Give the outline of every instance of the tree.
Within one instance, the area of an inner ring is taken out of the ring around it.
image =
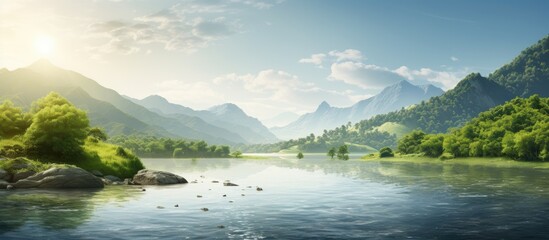
[[[103,129],[97,127],[93,127],[88,130],[88,136],[89,136],[99,141],[106,141],[108,138],[107,134],[103,131]]]
[[[232,156],[235,158],[240,158],[242,156],[242,152],[238,151],[234,151],[236,152],[231,153],[231,157]]]
[[[348,147],[348,146],[344,144],[338,148],[337,155],[338,159],[343,160],[347,160],[349,159],[348,152],[349,154]]]
[[[337,148],[333,147],[330,149],[329,150],[327,154],[327,156],[330,156],[332,160],[336,154],[336,149]]]
[[[184,153],[182,149],[183,148],[175,148],[172,155],[172,158],[179,158],[183,157]]]
[[[6,138],[10,138],[16,135],[23,134],[30,125],[31,123],[31,118],[30,114],[26,114],[19,108],[15,107],[11,101],[7,100],[0,105],[0,137]]]
[[[441,135],[426,135],[419,146],[419,150],[425,154],[427,156],[432,157],[436,157],[440,156],[443,152],[443,145],[444,137]]]
[[[300,152],[297,154],[297,158],[300,159],[304,158],[304,156],[302,152]]]
[[[38,154],[38,156],[55,157],[63,161],[75,161],[72,159],[82,153],[82,146],[86,137],[88,132],[89,122],[85,112],[75,107],[65,99],[58,94],[52,92],[45,97],[37,101],[34,105],[34,110],[37,110],[32,119],[32,123],[24,135],[24,141],[26,146],[30,153]]]
[[[406,135],[399,140],[397,149],[400,153],[407,154],[415,153],[419,152],[419,147],[422,141],[426,134],[423,131],[419,130],[415,130],[410,133]]]
[[[380,158],[390,157],[394,157],[394,154],[392,149],[388,147],[385,147],[381,148],[379,152],[380,156]]]

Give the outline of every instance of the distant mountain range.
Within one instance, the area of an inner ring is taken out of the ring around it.
[[[456,87],[439,96],[433,97],[428,100],[400,110],[374,116],[368,119],[327,130],[313,139],[308,134],[303,134],[298,138],[269,145],[261,145],[249,146],[241,150],[254,152],[301,151],[313,146],[317,149],[322,149],[343,143],[352,145],[373,146],[377,143],[382,142],[388,146],[396,147],[396,140],[393,136],[401,136],[414,129],[419,129],[429,133],[444,133],[453,128],[458,128],[482,112],[506,102],[516,97],[528,97],[537,93],[540,97],[549,97],[549,34],[523,51],[509,63],[503,66],[487,77],[483,77],[478,73],[471,73],[458,83]],[[324,102],[316,112],[307,116],[321,115],[322,112],[330,112],[331,107]],[[382,132],[389,133],[383,136]],[[300,120],[306,119],[305,115]]]
[[[441,89],[432,85],[414,85],[404,80],[393,85],[387,87],[378,94],[372,97],[358,102],[350,107],[342,108],[332,107],[325,101],[320,104],[315,112],[304,114],[295,121],[283,127],[275,127],[270,129],[275,135],[282,139],[289,139],[301,137],[311,133],[318,134],[323,132],[323,130],[328,130],[352,122],[357,122],[379,114],[387,113],[393,111],[427,100],[432,97],[441,95],[445,92]]]
[[[241,138],[246,140],[241,143],[267,143],[274,142],[278,140],[275,135],[270,132],[260,121],[255,118],[249,116],[235,104],[228,103],[212,107],[210,109],[197,111],[190,108],[168,102],[165,98],[157,95],[153,95],[140,100],[134,99],[127,97],[130,100],[166,117],[174,118],[187,121],[195,121],[202,120],[207,124],[214,126],[214,128],[221,128],[227,131],[230,130],[235,133]],[[202,131],[212,131],[205,124]]]
[[[210,143],[217,144],[262,143],[273,142],[277,140],[258,120],[247,116],[237,105],[229,104],[215,107],[209,111],[197,111],[178,105],[172,104],[158,97],[152,97],[136,102],[120,95],[114,90],[103,87],[93,80],[75,72],[58,68],[46,60],[39,60],[28,67],[10,71],[4,69],[0,70],[0,97],[6,99],[10,99],[18,105],[28,108],[33,101],[45,96],[52,91],[58,92],[78,107],[86,110],[92,124],[105,128],[109,135],[129,134],[139,134],[204,140]],[[147,107],[140,105],[141,101]]]

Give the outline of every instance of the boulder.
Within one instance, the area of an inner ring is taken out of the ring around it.
[[[110,180],[112,182],[121,182],[123,181],[119,178],[115,176],[111,175],[108,175],[103,178]]]
[[[23,179],[27,178],[36,174],[36,172],[32,170],[22,170],[24,171],[20,171],[14,174],[12,178],[12,182],[16,182]]]
[[[6,180],[6,181],[10,179],[11,177],[9,173],[2,169],[0,169],[0,180]]]
[[[96,170],[93,170],[89,173],[91,173],[95,176],[99,177],[103,177],[103,175],[100,171]]]
[[[104,185],[101,179],[82,169],[77,167],[70,167],[64,168],[54,167],[42,172],[40,172],[22,180],[17,181],[14,185],[15,188],[103,188]]]
[[[9,184],[8,182],[4,180],[0,180],[0,189],[6,189]]]
[[[161,171],[143,169],[138,172],[133,178],[133,183],[143,185],[162,185],[173,184],[188,183],[186,179],[182,177],[172,173]]]

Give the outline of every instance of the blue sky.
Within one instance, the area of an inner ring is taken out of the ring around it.
[[[248,113],[261,119],[267,119],[283,112],[303,113],[313,111],[323,99],[336,106],[347,106],[377,93],[385,86],[404,79],[416,84],[432,83],[448,91],[467,73],[478,72],[486,75],[508,62],[522,50],[548,34],[549,13],[549,1],[374,1],[296,0],[276,1],[242,0],[219,1],[215,0],[198,1],[92,0],[73,1],[63,0],[30,0],[12,1],[0,0],[0,51],[0,66],[12,69],[28,65],[39,58],[47,58],[60,67],[77,71],[123,94],[139,98],[154,94],[162,95],[172,102],[199,109],[226,102],[236,103]],[[55,43],[47,53],[33,49],[44,36]]]

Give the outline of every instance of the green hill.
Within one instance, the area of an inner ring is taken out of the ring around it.
[[[378,115],[370,119],[361,121],[353,125],[342,126],[331,130],[325,130],[323,135],[317,138],[315,143],[330,142],[349,142],[373,146],[381,144],[386,144],[385,146],[396,146],[395,132],[391,132],[384,135],[373,130],[383,131],[383,125],[390,122],[398,125],[402,129],[419,129],[428,133],[446,133],[448,129],[462,126],[480,113],[498,105],[502,104],[518,96],[527,97],[536,93],[546,97],[549,93],[549,35],[535,44],[521,52],[513,61],[497,70],[487,78],[482,76],[478,73],[471,73],[458,83],[455,88],[438,97],[434,97],[415,106],[386,114]],[[302,146],[306,146],[307,142],[302,139],[292,140],[271,145],[252,146],[248,149],[267,151],[298,143]]]
[[[421,153],[435,158],[444,152],[447,156],[468,157],[507,157],[520,160],[549,161],[549,98],[540,98],[537,94],[526,99],[522,98],[516,98],[504,104],[483,112],[460,128],[456,129],[445,135],[426,135],[416,132],[401,139],[398,148],[401,153]]]

